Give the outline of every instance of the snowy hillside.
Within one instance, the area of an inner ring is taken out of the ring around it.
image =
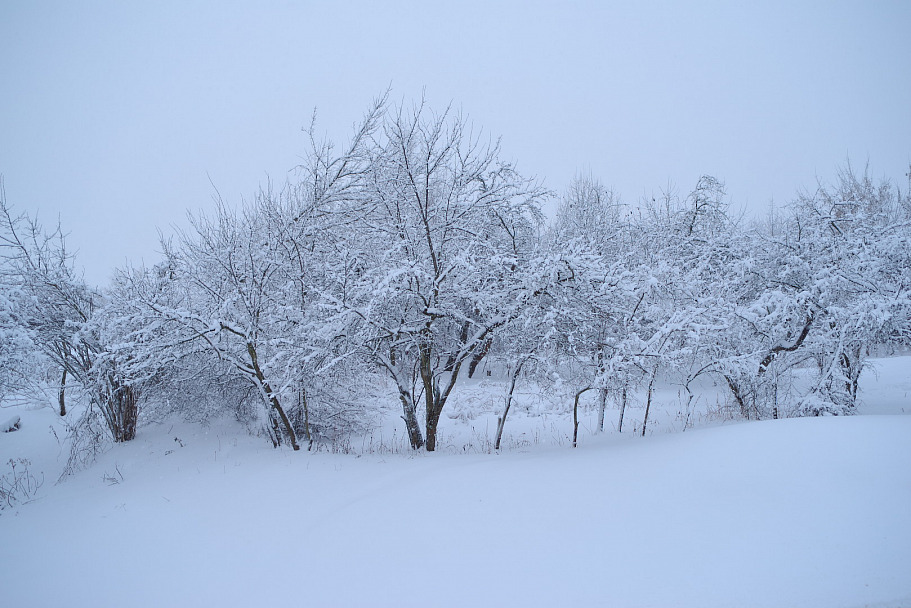
[[[56,487],[53,478],[65,457],[48,427],[57,424],[53,410],[17,408],[22,430],[0,435],[0,457],[31,459],[30,472],[46,477],[33,501],[0,511],[0,582],[4,606],[228,606],[283,605],[344,606],[911,606],[911,415],[907,357],[878,361],[879,374],[864,377],[865,411],[894,415],[812,418],[734,424],[673,434],[658,432],[643,439],[630,433],[589,436],[580,449],[544,444],[490,454],[328,454],[274,450],[232,423],[202,427],[180,423],[143,427],[137,439],[108,451],[91,467]]]

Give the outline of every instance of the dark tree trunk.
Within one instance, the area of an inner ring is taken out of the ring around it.
[[[758,375],[762,375],[768,368],[780,352],[792,352],[798,349],[803,343],[807,337],[815,317],[811,314],[806,318],[804,326],[794,343],[789,346],[776,346],[769,350],[769,351],[760,363],[758,371]]]
[[[439,415],[428,416],[426,424],[426,450],[429,452],[435,451],[436,445],[438,422],[439,424]]]
[[[618,432],[622,433],[622,428],[627,401],[627,387],[625,384],[622,390],[620,410],[619,420],[618,427]]]
[[[305,436],[308,442],[308,451],[312,450],[313,440],[310,427],[309,416],[309,409],[305,391],[300,388],[300,403],[303,414],[303,428]]]
[[[437,433],[440,417],[447,397],[441,393],[431,373],[430,375],[424,377],[424,384],[426,415],[426,440],[425,447],[428,452],[435,451],[436,447]],[[458,362],[454,369],[458,370]],[[458,373],[454,371],[450,373]]]
[[[462,361],[457,361],[443,390],[441,390],[432,374],[432,370],[428,368],[426,376],[422,370],[422,377],[424,384],[426,412],[426,440],[425,447],[428,452],[435,451],[436,445],[438,424],[445,405],[458,377]]]
[[[852,406],[856,403],[860,373],[862,356],[862,347],[856,347],[850,354],[846,353],[842,353],[841,358],[841,365],[843,374],[845,378],[845,390]]]
[[[420,348],[419,370],[423,387],[425,406],[426,419],[425,449],[429,452],[435,451],[438,426],[441,414],[447,399],[457,379],[464,358],[456,358],[449,373],[449,379],[442,392],[434,374],[431,340],[427,339]]]
[[[579,424],[578,413],[579,400],[582,394],[592,389],[592,387],[587,387],[577,392],[574,399],[573,414],[573,442],[572,444],[573,448],[577,447],[578,429]]]
[[[519,362],[510,375],[510,381],[507,393],[504,410],[502,416],[498,418],[498,422],[495,440],[495,449],[499,450],[501,445],[501,441],[507,415],[510,409],[515,386],[523,364],[525,362]]]
[[[280,422],[275,411],[270,409],[269,412],[270,438],[275,449],[282,445],[282,432],[280,426]]]
[[[436,436],[440,414],[442,407],[440,394],[433,374],[432,351],[429,338],[425,336],[425,342],[421,344],[419,352],[420,353],[419,368],[423,389],[425,405],[425,447],[427,451],[435,451],[436,443]],[[452,366],[454,370],[458,364],[454,361]]]
[[[136,392],[129,386],[123,388],[125,391],[122,404],[124,419],[124,436],[123,441],[129,441],[135,439],[138,420],[138,400]]]
[[[752,419],[751,409],[746,402],[747,400],[740,389],[740,387],[736,380],[725,374],[724,377],[740,409],[741,415],[749,420]]]
[[[653,370],[647,389],[647,399],[645,412],[641,436],[645,437],[651,401],[652,401],[653,387],[657,372],[657,365]]]
[[[103,407],[107,409],[106,416],[115,442],[125,442],[135,439],[138,417],[138,394],[131,386],[120,384],[118,380],[111,378],[110,392],[106,397]]]
[[[448,378],[442,385],[438,384],[439,378],[434,372],[434,362],[437,357],[433,351],[433,342],[430,321],[421,332],[422,341],[419,345],[419,371],[424,395],[426,416],[426,433],[424,446],[428,452],[435,451],[438,426],[443,408],[457,381],[463,362],[481,342],[474,342],[472,346],[462,351],[443,368],[443,373],[449,373]],[[478,340],[484,340],[480,356],[476,353],[471,361],[477,365],[490,346],[490,340],[480,335]],[[420,448],[419,431],[408,431],[412,439],[412,448]],[[400,388],[404,403],[412,400],[404,398],[404,389]],[[406,417],[406,425],[410,424]]]
[[[293,426],[280,403],[278,397],[273,391],[270,385],[265,379],[264,375],[258,364],[258,358],[255,346],[249,342],[247,344],[247,350],[250,357],[252,369],[257,380],[265,395],[269,402],[273,412],[278,416],[294,451],[298,451],[300,448]]]
[[[472,358],[469,364],[468,371],[468,377],[472,379],[477,367],[483,359],[488,354],[492,341],[487,339],[482,347]]]
[[[59,389],[58,397],[59,411],[60,416],[66,416],[65,390],[67,377],[67,369],[68,368],[64,367],[62,373],[62,377]]]
[[[268,395],[273,409],[277,414],[287,434],[293,450],[298,451],[300,447],[297,441],[296,434],[290,421],[280,403],[277,397],[272,391],[270,386],[264,382],[263,387]]]

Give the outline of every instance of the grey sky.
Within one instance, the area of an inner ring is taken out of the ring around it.
[[[673,184],[684,194],[703,173],[724,179],[732,202],[754,210],[788,201],[799,187],[813,187],[817,176],[828,180],[847,158],[903,185],[911,157],[911,2],[452,2],[436,5],[426,2],[4,2],[0,7],[0,164],[9,203],[53,223],[59,215],[90,281],[100,283],[124,260],[156,262],[157,229],[183,223],[186,209],[210,209],[214,183],[230,203],[252,195],[267,177],[282,182],[307,146],[302,130],[316,106],[321,129],[342,140],[372,100],[391,83],[395,100],[419,98],[424,87],[431,105],[441,108],[451,101],[489,134],[502,136],[505,156],[558,192],[580,171],[589,171],[630,201]]]

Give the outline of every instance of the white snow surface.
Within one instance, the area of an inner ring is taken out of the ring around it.
[[[744,606],[911,607],[911,415],[910,357],[877,361],[878,373],[863,377],[864,415],[739,423],[638,437],[631,432],[588,435],[578,449],[540,442],[495,453],[368,453],[363,455],[278,451],[231,421],[203,426],[179,423],[143,426],[135,441],[112,448],[92,466],[60,484],[53,483],[67,455],[51,431],[62,436],[62,426],[50,408],[13,408],[23,418],[21,431],[0,435],[0,473],[7,473],[9,458],[29,458],[31,472],[46,479],[34,499],[0,511],[0,605],[5,606],[493,606]],[[450,428],[467,422],[443,418]]]

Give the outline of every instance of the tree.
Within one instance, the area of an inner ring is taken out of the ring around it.
[[[380,98],[365,116],[348,148],[336,157],[330,144],[316,141],[311,128],[311,152],[299,169],[300,181],[276,192],[269,186],[236,212],[219,198],[213,215],[190,216],[190,230],[179,231],[175,239],[163,243],[166,261],[155,269],[128,270],[121,274],[116,297],[117,316],[124,321],[118,345],[133,374],[153,381],[158,390],[177,390],[163,375],[174,372],[175,363],[206,361],[216,376],[201,374],[204,382],[216,381],[235,394],[239,386],[223,376],[230,375],[258,395],[258,418],[276,447],[286,441],[295,450],[300,449],[299,434],[311,443],[314,418],[325,429],[342,427],[353,418],[346,413],[353,405],[337,372],[356,362],[346,345],[346,332],[327,304],[335,277],[347,267],[346,252],[337,248],[337,235],[351,221],[344,208],[359,190],[365,165],[364,148],[385,102]],[[183,373],[180,386],[194,390],[192,381]],[[314,396],[324,398],[314,413]]]
[[[0,283],[0,355],[0,403],[9,394],[28,390],[33,384],[32,375],[37,373],[46,364],[40,357],[36,348],[19,317],[21,307],[15,301],[18,294],[15,287]]]
[[[66,415],[65,392],[68,376],[79,382],[84,382],[92,364],[93,346],[79,337],[79,329],[89,320],[95,305],[97,296],[75,273],[72,256],[67,249],[64,235],[59,225],[49,232],[44,230],[36,218],[15,214],[7,203],[2,181],[0,179],[0,249],[3,253],[4,282],[9,295],[6,299],[9,320],[15,317],[18,328],[18,342],[29,341],[49,360],[53,362],[59,373],[58,398],[60,416]],[[38,381],[37,370],[19,368],[18,374],[20,378],[34,384]]]
[[[168,243],[165,249],[166,261],[160,272],[139,271],[124,276],[118,302],[121,318],[134,320],[125,329],[120,343],[128,356],[135,356],[135,367],[151,378],[166,361],[190,358],[204,354],[229,363],[231,369],[249,382],[262,398],[265,427],[277,447],[284,436],[295,451],[299,448],[296,434],[282,402],[293,370],[276,359],[275,341],[282,335],[295,337],[288,324],[293,320],[281,314],[297,303],[288,292],[274,229],[261,212],[271,197],[266,192],[238,215],[219,202],[211,219],[203,216],[191,218],[191,231],[180,232],[176,243]]]
[[[87,286],[74,269],[72,256],[67,250],[64,235],[59,225],[52,231],[46,232],[36,219],[14,214],[8,206],[0,182],[0,212],[3,222],[0,240],[5,253],[5,265],[20,297],[17,315],[20,327],[24,326],[31,341],[60,372],[58,391],[59,412],[61,416],[67,413],[65,397],[68,378],[80,384],[88,393],[89,407],[71,429],[74,434],[80,425],[90,424],[90,420],[98,413],[103,417],[106,427],[115,443],[134,439],[138,419],[137,388],[128,376],[124,375],[110,355],[94,314],[101,301],[101,295]]]
[[[618,198],[587,176],[576,180],[569,190],[558,212],[552,233],[548,236],[549,252],[559,261],[553,286],[545,291],[549,315],[562,358],[552,361],[552,372],[570,385],[573,396],[574,446],[578,438],[578,413],[581,397],[591,390],[598,390],[598,430],[602,431],[608,394],[614,393],[620,402],[620,430],[629,393],[636,384],[648,378],[648,403],[658,369],[673,358],[669,348],[676,344],[672,339],[684,327],[689,309],[671,305],[680,284],[676,265],[660,255],[667,239],[656,237],[655,224],[634,224],[631,217],[621,212],[622,206]]]
[[[900,270],[907,264],[895,263],[907,246],[907,223],[901,220],[899,197],[886,183],[876,187],[866,174],[859,178],[849,168],[841,173],[836,187],[819,186],[815,193],[799,195],[788,218],[745,230],[731,223],[725,235],[723,208],[708,216],[720,220],[695,230],[686,213],[678,231],[685,236],[670,254],[683,263],[686,290],[680,304],[698,311],[698,329],[691,337],[693,364],[685,385],[701,374],[712,373],[722,376],[743,416],[752,419],[792,415],[851,414],[857,397],[858,380],[867,348],[885,335],[883,330],[908,298]],[[796,382],[798,368],[815,360],[817,371],[808,389]]]
[[[336,304],[363,338],[362,351],[395,383],[411,447],[435,450],[439,418],[463,368],[514,316],[523,299],[519,271],[532,250],[540,216],[539,203],[547,193],[499,158],[499,144],[484,144],[462,116],[449,113],[433,114],[422,104],[410,110],[400,107],[387,115],[369,150],[371,161],[362,196],[351,211],[356,220],[345,245],[353,259]],[[424,435],[418,422],[418,402],[424,400]]]
[[[818,310],[814,331],[808,338],[808,350],[816,360],[819,374],[816,384],[801,402],[801,408],[808,413],[851,413],[856,403],[859,379],[870,345],[887,340],[885,331],[906,323],[909,297],[909,219],[905,212],[909,202],[887,180],[875,185],[867,170],[859,176],[849,164],[838,172],[836,184],[829,186],[820,184],[814,193],[800,195],[794,205],[794,222],[804,246],[802,250],[811,279]]]

